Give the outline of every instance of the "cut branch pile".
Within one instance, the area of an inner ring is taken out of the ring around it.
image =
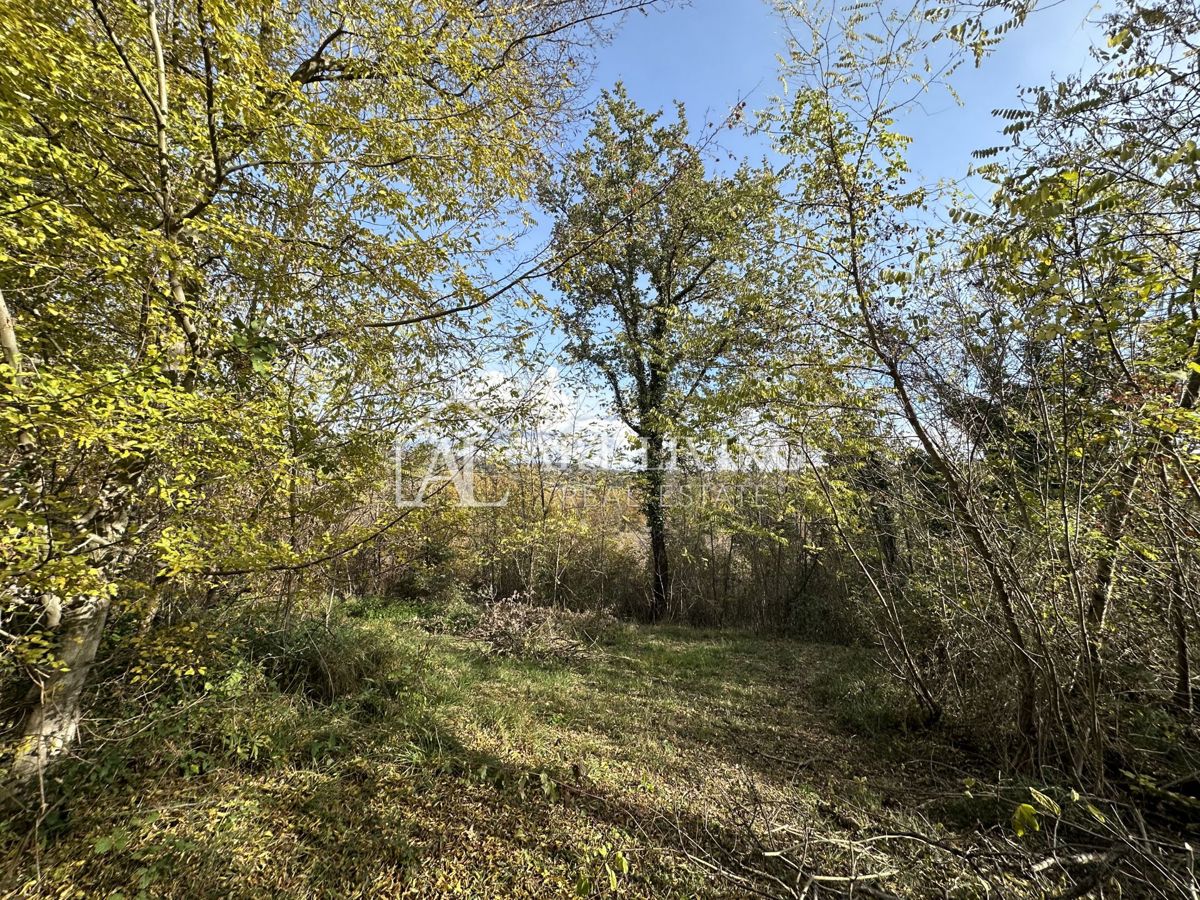
[[[532,659],[542,661],[565,661],[585,658],[603,631],[615,621],[605,613],[581,613],[534,605],[519,595],[488,603],[476,624],[465,635],[482,644],[489,655]]]

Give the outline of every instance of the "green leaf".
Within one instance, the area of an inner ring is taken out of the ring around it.
[[[1012,819],[1012,825],[1015,832],[1018,837],[1024,836],[1028,831],[1041,831],[1037,811],[1031,804],[1022,803],[1015,809]]]

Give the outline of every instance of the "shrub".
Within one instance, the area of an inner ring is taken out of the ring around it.
[[[281,689],[301,694],[316,702],[328,703],[355,695],[384,680],[397,666],[400,654],[398,646],[384,637],[380,632],[364,624],[341,622],[330,628],[316,622],[305,622],[285,629],[254,634],[248,641],[249,655]]]

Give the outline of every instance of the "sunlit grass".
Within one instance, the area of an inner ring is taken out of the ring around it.
[[[591,895],[642,897],[736,896],[737,891],[698,862],[719,830],[740,828],[731,806],[750,791],[767,801],[788,804],[834,833],[846,824],[821,820],[829,804],[847,803],[860,814],[880,815],[896,780],[889,760],[865,752],[855,733],[896,726],[882,708],[896,699],[863,651],[811,646],[742,633],[616,626],[577,661],[545,662],[493,657],[468,639],[422,628],[422,616],[402,608],[346,621],[352,639],[338,646],[376,647],[385,668],[365,675],[355,691],[321,701],[261,679],[168,733],[143,735],[125,748],[114,770],[72,795],[50,788],[52,807],[34,842],[10,830],[2,878],[11,896],[416,896],[541,897]],[[850,693],[863,698],[851,714],[833,712]],[[306,677],[344,678],[322,670]],[[835,847],[824,865],[837,866]]]

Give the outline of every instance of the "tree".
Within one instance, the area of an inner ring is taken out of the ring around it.
[[[638,108],[621,85],[601,96],[585,146],[570,156],[560,178],[543,191],[542,201],[555,217],[553,246],[561,261],[552,278],[561,296],[555,319],[567,336],[570,356],[594,370],[609,391],[617,415],[634,432],[644,451],[643,504],[651,551],[650,617],[656,620],[669,613],[671,578],[666,532],[665,487],[671,440],[683,436],[701,406],[718,397],[717,387],[740,354],[759,344],[759,328],[766,313],[771,268],[767,261],[773,210],[773,178],[744,165],[731,175],[707,174],[701,148],[689,142],[687,121],[681,105],[674,123],[661,123],[662,115]]]
[[[421,376],[421,357],[446,346],[430,323],[481,306],[500,291],[478,289],[463,264],[507,202],[527,196],[542,137],[553,133],[571,100],[579,34],[613,13],[647,4],[603,0],[337,4],[132,0],[0,3],[0,265],[4,471],[0,506],[6,538],[1,546],[5,678],[30,677],[14,769],[30,775],[75,737],[83,687],[112,613],[131,614],[170,584],[215,587],[224,574],[300,565],[297,531],[301,481],[353,483],[371,470]],[[390,514],[319,545],[316,560],[347,552],[397,522]],[[284,491],[289,507],[284,526],[268,512]]]
[[[1018,338],[1028,390],[1048,413],[1041,431],[1057,481],[1069,492],[1072,482],[1087,482],[1087,498],[1071,501],[1077,516],[1095,525],[1083,536],[1064,528],[1059,540],[1069,558],[1092,561],[1091,571],[1078,575],[1081,606],[1077,695],[1087,698],[1092,720],[1099,720],[1100,690],[1112,649],[1124,560],[1133,548],[1149,563],[1156,609],[1174,644],[1173,703],[1185,715],[1193,709],[1188,622],[1196,601],[1188,574],[1196,557],[1194,538],[1184,523],[1193,519],[1200,494],[1194,449],[1198,435],[1194,410],[1200,391],[1200,312],[1198,308],[1196,172],[1200,164],[1195,138],[1198,83],[1190,39],[1200,23],[1194,3],[1163,2],[1148,6],[1122,2],[1102,20],[1109,36],[1107,48],[1094,52],[1100,71],[1025,90],[1023,107],[1000,111],[1013,142],[1005,160],[984,167],[999,187],[989,215],[962,214],[972,233],[969,261],[993,286]],[[1082,729],[1100,755],[1102,737],[1093,725]],[[989,148],[976,155],[991,161],[1006,148]]]
[[[953,228],[937,221],[935,204],[946,200],[911,181],[895,119],[959,58],[960,44],[988,38],[982,26],[945,26],[950,10],[934,1],[907,8],[858,4],[822,17],[796,3],[793,11],[806,30],[794,40],[787,77],[798,89],[775,118],[781,150],[792,157],[796,276],[830,299],[832,325],[866,350],[870,375],[847,374],[849,382],[887,390],[879,418],[899,422],[891,449],[917,444],[929,478],[887,488],[929,539],[885,605],[902,598],[926,646],[908,655],[895,633],[887,637],[906,660],[900,672],[921,698],[964,689],[960,674],[997,658],[1005,665],[984,682],[1008,691],[1023,761],[1069,767],[1081,784],[1101,784],[1114,756],[1137,751],[1120,743],[1127,717],[1112,659],[1133,660],[1177,712],[1192,709],[1188,631],[1194,600],[1195,537],[1185,525],[1196,499],[1194,406],[1197,392],[1195,141],[1196,72],[1188,37],[1197,29],[1190,4],[1123,5],[1106,18],[1111,48],[1097,53],[1098,73],[1027,91],[1023,108],[999,112],[1014,146],[980,151],[998,188],[989,210],[952,206]],[[962,648],[961,663],[941,652],[952,641]],[[938,39],[950,50],[931,60]]]

